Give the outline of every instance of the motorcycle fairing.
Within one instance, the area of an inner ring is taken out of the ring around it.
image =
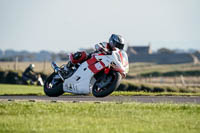
[[[96,58],[94,57],[92,57],[92,58],[82,63],[77,70],[70,78],[66,79],[65,80],[63,84],[63,90],[66,92],[78,94],[89,94],[91,91],[89,86],[90,86],[91,79],[94,75],[100,71],[105,68],[105,66],[103,62],[98,62]]]
[[[121,73],[121,74],[124,78],[129,69],[128,60],[127,54],[123,51],[120,54],[120,50],[115,50],[117,51],[113,51],[111,55],[98,55],[94,56],[90,59],[84,62],[80,65],[75,73],[70,77],[66,79],[65,80],[63,84],[63,90],[66,92],[77,94],[88,94],[91,92],[91,88],[92,82],[94,75],[103,69],[108,68],[112,65],[113,69]]]
[[[101,61],[98,61],[95,57],[94,55],[91,59],[87,60],[88,66],[89,69],[95,74],[99,72],[100,71],[105,68],[105,64]]]

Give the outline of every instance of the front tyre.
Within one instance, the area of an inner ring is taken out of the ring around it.
[[[103,97],[107,96],[112,93],[115,89],[117,89],[120,84],[121,76],[121,74],[120,73],[115,71],[111,71],[110,73],[106,75],[104,74],[97,78],[97,79],[94,85],[93,84],[92,92],[95,97]]]
[[[52,73],[47,79],[45,82],[44,87],[44,91],[47,96],[53,97],[57,97],[63,94],[64,93],[63,88],[63,81],[59,78],[55,78],[56,74],[57,75],[56,73]]]

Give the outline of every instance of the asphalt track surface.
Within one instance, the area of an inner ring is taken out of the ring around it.
[[[97,98],[93,96],[71,95],[73,96],[66,95],[64,96],[57,97],[39,96],[0,96],[0,101],[15,101],[22,100],[35,102],[36,101],[46,101],[57,102],[61,101],[72,102],[97,102],[95,103],[102,102],[115,102],[120,103],[127,102],[131,102],[150,103],[187,103],[200,104],[200,96],[109,96],[102,98]]]

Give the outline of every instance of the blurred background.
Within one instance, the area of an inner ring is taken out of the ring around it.
[[[200,67],[199,63],[200,59],[200,1],[198,0],[100,0],[19,0],[0,0],[0,70],[1,72],[0,83],[6,83],[5,78],[9,71],[22,73],[29,64],[35,63],[35,70],[48,75],[52,72],[50,65],[50,61],[57,61],[59,65],[67,63],[68,57],[68,53],[80,50],[85,50],[89,52],[93,50],[95,44],[103,41],[107,41],[112,33],[121,34],[126,40],[126,50],[128,54],[130,63],[130,72],[126,79],[132,82],[155,84],[160,84],[188,86],[200,86]]]

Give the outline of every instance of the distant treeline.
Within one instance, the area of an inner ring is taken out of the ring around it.
[[[70,52],[65,51],[61,51],[56,53],[57,52],[52,52],[44,50],[38,52],[34,52],[24,51],[26,50],[22,51],[8,50],[2,51],[0,48],[0,61],[22,61],[20,62],[25,61],[65,61],[69,59],[68,56]],[[94,50],[90,48],[91,49],[80,49],[85,51],[87,52],[90,52]]]
[[[26,61],[64,61],[68,60],[68,53],[66,52],[61,52],[57,53],[46,51],[35,52],[21,51],[7,50],[4,52],[0,51],[0,61],[21,61],[19,62]]]

